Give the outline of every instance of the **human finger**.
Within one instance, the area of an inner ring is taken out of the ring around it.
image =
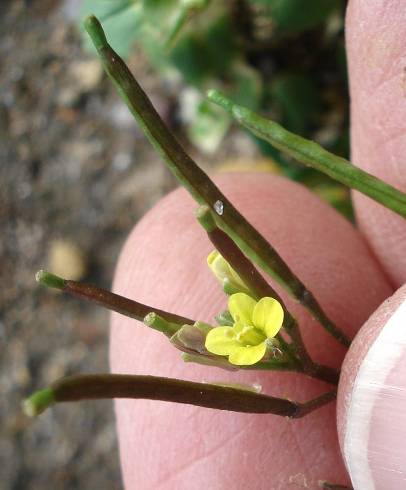
[[[404,0],[351,0],[347,9],[346,28],[346,39],[350,86],[351,104],[351,150],[353,163],[385,181],[406,192],[406,10]],[[354,192],[354,202],[357,218],[357,222],[394,285],[399,288],[406,281],[406,255],[404,251],[406,240],[406,220],[357,192]]]
[[[343,363],[339,389],[337,411],[340,443],[347,467],[351,475],[355,490],[397,490],[404,487],[406,479],[406,447],[404,443],[406,436],[406,287],[404,286],[382,304],[361,329],[354,341]]]
[[[126,489],[222,489],[227,487],[283,490],[301,487],[316,489],[321,479],[344,483],[348,481],[338,449],[334,405],[330,404],[300,420],[288,420],[282,417],[221,412],[203,408],[148,401],[121,400],[116,402],[121,461]],[[316,295],[329,314],[350,337],[392,290],[359,233],[345,219],[303,187],[284,179],[264,174],[225,175],[216,180],[226,194],[274,245],[291,267]],[[164,199],[137,224],[126,245],[119,261],[115,283],[115,291],[143,302],[208,322],[226,306],[226,300],[205,264],[207,254],[213,249],[193,217],[194,204],[184,191],[177,190]],[[291,373],[239,371],[234,373],[182,363],[179,354],[162,336],[115,313],[112,320],[111,347],[111,367],[114,372],[152,374],[200,381],[209,380],[261,384],[265,393],[304,401],[330,388],[324,383]],[[291,310],[297,317],[310,352],[318,362],[339,366],[345,350],[324,332],[303,308],[291,301],[277,287]]]

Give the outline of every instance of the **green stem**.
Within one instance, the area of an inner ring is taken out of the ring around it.
[[[182,147],[166,126],[152,105],[150,101],[123,61],[108,44],[103,29],[96,17],[90,15],[85,22],[85,27],[93,41],[106,72],[151,143],[181,184],[189,191],[199,204],[206,204],[216,211],[215,219],[219,225],[248,257],[276,280],[320,322],[329,333],[345,346],[350,346],[350,340],[334,324],[326,315],[312,294],[294,274],[272,246],[266,240],[236,209],[208,177],[185,152]]]
[[[84,400],[122,398],[159,400],[164,401],[188,404],[204,407],[237,412],[272,414],[293,418],[300,418],[335,399],[335,392],[323,394],[315,399],[305,403],[299,403],[241,389],[205,383],[199,383],[169,378],[137,375],[102,374],[73,376],[64,378],[54,383],[48,388],[34,394],[25,401],[24,408],[27,415],[37,415],[47,407],[57,402],[70,402]]]
[[[212,89],[208,94],[209,99],[222,107],[228,112],[242,125],[262,139],[268,142],[276,148],[288,154],[298,161],[323,173],[349,187],[357,190],[395,212],[406,219],[406,194],[368,173],[353,165],[347,160],[329,152],[316,143],[290,132],[274,121],[262,117],[250,110],[234,103],[224,95]]]
[[[155,312],[150,312],[145,316],[144,320],[144,324],[151,328],[152,328],[163,333],[170,338],[181,328],[178,324],[174,324],[169,322]]]
[[[70,280],[66,280],[46,271],[41,270],[36,275],[36,281],[45,286],[58,289],[71,295],[99,305],[110,310],[115,311],[126,316],[142,321],[150,313],[155,313],[164,319],[168,322],[180,325],[188,324],[192,324],[196,321],[143,304],[124,297],[98,287],[92,285]]]
[[[51,388],[47,388],[36,392],[23,402],[22,407],[25,414],[30,417],[38,416],[41,413],[56,402],[54,390]]]

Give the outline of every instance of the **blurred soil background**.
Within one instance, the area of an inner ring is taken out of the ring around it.
[[[1,1],[0,11],[0,274],[2,285],[0,292],[0,387],[2,404],[0,414],[0,489],[121,489],[121,483],[112,403],[96,402],[57,406],[31,421],[23,416],[19,405],[25,396],[64,375],[108,371],[108,312],[38,286],[34,278],[35,272],[42,268],[110,288],[116,261],[126,236],[137,221],[159,198],[176,185],[146,141],[103,73],[98,61],[83,51],[79,34],[75,27],[75,18],[80,1],[21,0]],[[136,49],[129,63],[160,112],[185,142],[177,116],[176,95],[182,87],[164,85]],[[213,162],[194,153],[202,165],[209,169],[228,155],[253,158],[258,151],[251,139],[240,132],[230,132]]]

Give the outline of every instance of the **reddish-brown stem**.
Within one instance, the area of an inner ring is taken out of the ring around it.
[[[63,291],[77,297],[97,304],[109,309],[138,320],[143,321],[145,316],[152,312],[155,313],[169,322],[181,325],[188,324],[193,324],[194,320],[184,317],[147,305],[135,301],[95,286],[75,281],[68,280]]]
[[[326,482],[321,482],[319,483],[322,489],[327,490],[354,490],[352,486],[341,485],[339,484],[334,484]]]
[[[210,408],[237,412],[280,415],[291,418],[300,418],[328,403],[335,398],[336,392],[326,393],[306,403],[301,403],[257,393],[239,388],[186,381],[169,378],[138,375],[104,374],[65,377],[52,384],[51,387],[34,394],[26,402],[26,408],[33,414],[39,413],[52,403],[59,402],[69,402],[93,399],[129,398],[138,399],[147,399],[189,404]]]
[[[148,305],[143,304],[101,288],[92,285],[71,280],[66,280],[46,271],[41,270],[37,273],[36,278],[39,283],[48,287],[55,288],[71,295],[99,305],[110,310],[115,311],[129,317],[142,321],[150,313],[155,313],[168,322],[180,325],[188,324],[193,325],[195,320],[168,312]]]
[[[299,409],[296,415],[297,418],[302,417],[319,408],[332,401],[336,399],[336,395],[337,395],[336,391],[330,391],[332,392],[327,392],[305,403],[299,404]]]

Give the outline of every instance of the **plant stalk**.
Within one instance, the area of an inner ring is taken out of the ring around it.
[[[395,212],[406,219],[406,194],[374,176],[351,164],[351,162],[328,151],[313,141],[306,139],[287,130],[277,123],[271,120],[262,117],[247,108],[234,103],[224,95],[212,89],[208,94],[209,99],[222,107],[233,116],[235,120],[260,138],[268,142],[273,146],[294,158],[294,159],[327,175],[350,188],[355,189]]]
[[[293,273],[277,252],[255,228],[244,218],[208,177],[185,152],[180,144],[166,126],[152,105],[146,94],[139,85],[123,61],[109,45],[100,22],[93,15],[85,20],[85,27],[92,40],[102,62],[104,69],[140,126],[158,153],[181,184],[189,191],[199,204],[206,204],[212,209],[216,210],[216,221],[223,230],[233,239],[240,249],[244,251],[248,257],[276,280],[320,322],[328,332],[336,338],[339,342],[348,347],[351,343],[347,336],[328,318],[313,295]]]
[[[137,375],[107,374],[70,376],[57,381],[48,388],[35,393],[24,402],[24,409],[27,415],[37,415],[53,404],[59,402],[71,402],[83,400],[122,398],[157,400],[195,405],[203,407],[236,412],[279,415],[291,418],[300,418],[335,399],[336,391],[326,393],[306,403],[298,403],[286,399],[269,396],[238,388],[160,377]]]
[[[319,482],[320,487],[324,490],[354,490],[353,487],[347,486],[345,485],[335,484],[327,482],[323,481],[325,482]]]
[[[71,295],[99,305],[105,308],[135,319],[143,322],[145,317],[150,313],[155,313],[164,319],[168,322],[180,325],[189,324],[194,324],[195,320],[158,309],[148,305],[143,304],[92,285],[70,280],[66,280],[45,271],[39,271],[36,276],[37,282],[48,287],[56,288]]]
[[[199,222],[205,230],[208,237],[216,249],[238,274],[253,294],[255,299],[259,300],[263,297],[271,297],[277,300],[281,305],[284,311],[284,327],[294,343],[288,344],[279,333],[277,338],[281,344],[282,349],[287,353],[293,362],[300,362],[300,369],[306,374],[337,386],[339,377],[339,372],[332,368],[314,363],[309,354],[304,343],[296,320],[290,313],[282,299],[228,235],[219,228],[212,217],[210,209],[206,206],[200,206],[196,213],[197,218]],[[254,365],[258,366],[262,363]]]

